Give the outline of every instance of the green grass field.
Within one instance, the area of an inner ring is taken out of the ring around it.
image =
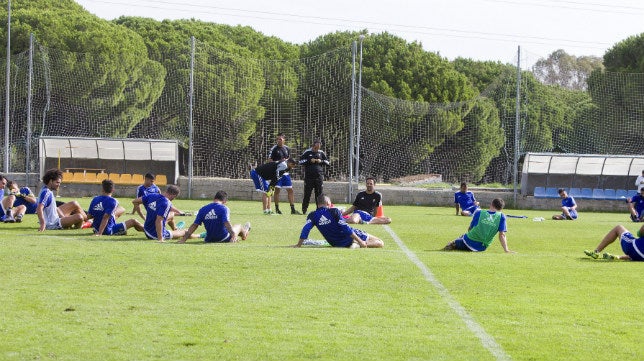
[[[92,237],[90,230],[75,230],[36,232],[36,216],[30,215],[21,224],[0,224],[0,360],[506,360],[642,360],[644,356],[644,325],[642,279],[644,263],[592,260],[584,256],[583,249],[593,249],[606,232],[619,222],[636,231],[627,214],[583,213],[583,202],[579,221],[532,221],[533,216],[549,218],[554,212],[506,210],[506,214],[527,215],[529,219],[509,219],[508,243],[517,254],[504,254],[497,240],[483,253],[440,252],[441,247],[464,232],[471,218],[453,216],[453,208],[386,206],[384,212],[394,220],[390,226],[358,226],[386,241],[383,249],[290,248],[297,241],[305,216],[262,216],[259,202],[229,201],[233,223],[252,222],[250,238],[240,243],[206,245],[196,239],[185,245],[156,243],[132,230],[124,237]],[[176,200],[175,205],[184,210],[197,210],[205,201]],[[621,254],[618,243],[606,250]],[[189,225],[194,217],[179,217]],[[315,229],[310,238],[322,238]],[[90,198],[80,199],[86,208]],[[129,207],[129,198],[120,201]]]

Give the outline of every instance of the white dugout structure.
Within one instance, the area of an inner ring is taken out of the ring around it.
[[[586,154],[536,153],[527,153],[524,159],[521,180],[521,194],[539,196],[539,192],[542,188],[548,190],[564,188],[579,196],[582,190],[593,190],[588,198],[611,199],[608,195],[601,195],[607,190],[611,195],[613,191],[624,190],[629,192],[637,188],[634,184],[636,178],[644,169],[644,155],[608,155]]]
[[[149,172],[158,175],[166,175],[168,183],[175,184],[179,174],[179,159],[178,142],[174,140],[90,138],[58,137],[39,137],[39,152],[40,176],[48,169],[59,168],[64,172],[83,172],[117,174],[144,174]]]

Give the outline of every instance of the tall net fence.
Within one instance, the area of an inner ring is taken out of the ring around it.
[[[38,172],[38,136],[176,139],[181,143],[180,174],[187,175],[238,178],[246,178],[249,164],[264,162],[277,134],[284,133],[295,157],[304,152],[318,137],[331,161],[327,174],[328,179],[345,180],[354,177],[350,172],[355,162],[360,180],[369,175],[387,181],[413,175],[438,174],[447,182],[466,181],[512,183],[514,160],[527,152],[557,151],[575,153],[620,154],[643,154],[641,136],[644,132],[644,74],[598,73],[588,80],[588,91],[565,97],[552,96],[550,101],[564,103],[569,111],[564,114],[544,103],[544,97],[525,76],[520,85],[519,122],[516,118],[517,73],[510,70],[499,74],[477,98],[459,103],[426,103],[400,100],[357,87],[354,81],[354,54],[349,46],[314,57],[285,61],[244,57],[223,52],[208,44],[196,41],[191,53],[171,54],[139,64],[124,56],[66,52],[36,44],[32,56],[27,52],[12,56],[10,87],[10,131],[8,140],[2,135],[2,144],[9,144],[10,172]],[[3,90],[5,79],[0,79]]]

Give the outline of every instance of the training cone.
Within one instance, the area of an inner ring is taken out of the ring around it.
[[[377,207],[376,217],[384,217],[384,210],[382,205],[381,205]]]

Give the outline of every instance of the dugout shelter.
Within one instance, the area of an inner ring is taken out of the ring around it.
[[[540,190],[563,188],[581,194],[582,190],[592,190],[588,198],[596,198],[591,194],[601,195],[607,191],[611,194],[621,189],[630,192],[637,187],[633,184],[644,168],[644,155],[607,155],[583,154],[534,153],[527,153],[524,159],[521,178],[521,194],[539,196]],[[604,199],[609,199],[602,195]]]
[[[117,183],[127,183],[126,181],[149,172],[157,174],[157,183],[160,178],[166,181],[161,184],[167,183],[175,184],[179,175],[178,152],[178,142],[174,140],[134,139],[83,138],[69,137],[39,137],[39,161],[41,178],[47,169],[58,168],[64,172],[65,181],[79,179],[87,179],[91,175],[93,180],[94,175],[107,175]],[[79,174],[78,178],[71,177],[67,178],[71,174]],[[140,182],[136,178],[132,183]]]

